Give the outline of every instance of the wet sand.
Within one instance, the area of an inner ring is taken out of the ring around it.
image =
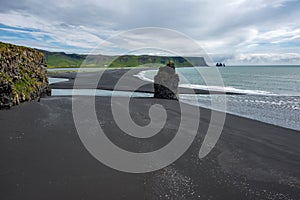
[[[300,132],[283,128],[249,119],[227,114],[225,124],[220,138],[214,149],[203,159],[198,159],[198,153],[210,121],[211,110],[189,106],[194,109],[199,109],[201,116],[195,140],[187,151],[177,161],[165,168],[151,173],[135,174],[120,172],[110,168],[98,161],[86,150],[81,141],[76,130],[72,114],[72,97],[49,97],[37,102],[24,103],[9,110],[0,110],[0,199],[300,199],[300,151],[299,146]],[[109,139],[122,148],[137,152],[145,152],[161,148],[175,136],[180,120],[180,113],[177,101],[148,98],[132,98],[130,104],[130,113],[136,124],[145,125],[149,122],[148,110],[152,104],[161,104],[166,108],[168,116],[166,126],[154,137],[147,139],[139,139],[130,137],[120,130],[113,119],[110,107],[110,97],[95,97],[97,117]],[[62,86],[69,87],[68,83],[58,83],[55,87]],[[121,97],[116,100],[122,105],[125,99]],[[117,80],[119,74],[111,72]]]

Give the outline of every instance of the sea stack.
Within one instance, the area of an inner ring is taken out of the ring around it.
[[[47,75],[47,68],[43,54],[34,49],[0,42],[0,109],[5,108],[9,108],[22,102],[34,100],[39,100],[41,96],[45,94],[50,95],[51,91],[49,85]]]
[[[178,100],[178,89],[179,77],[175,70],[175,66],[174,62],[170,61],[169,62],[166,66],[160,67],[158,72],[156,76],[154,78],[154,98]]]

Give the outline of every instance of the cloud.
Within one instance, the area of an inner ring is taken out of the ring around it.
[[[265,65],[272,64],[299,64],[300,62],[300,53],[284,53],[280,54],[276,53],[252,53],[254,54],[249,53],[247,54],[241,54],[233,56],[232,58],[228,59],[228,62],[235,64],[267,64]]]
[[[36,16],[25,14],[21,14],[17,12],[12,12],[4,14],[2,12],[0,15],[0,23],[6,25],[4,28],[0,26],[1,33],[5,33],[6,37],[19,33],[19,35],[27,35],[27,41],[20,40],[25,43],[24,45],[40,42],[41,45],[44,45],[45,43],[49,44],[50,49],[63,49],[62,47],[72,48],[76,50],[76,48],[83,49],[89,49],[93,48],[97,44],[103,42],[103,40],[83,26],[78,26],[67,24],[60,22],[48,22],[46,19],[38,18]],[[13,42],[15,39],[13,36],[12,38]],[[39,48],[39,45],[33,47]]]
[[[109,1],[99,0],[59,0],[47,1],[39,0],[5,1],[1,0],[0,12],[0,40],[13,43],[51,50],[57,50],[69,52],[87,53],[99,44],[121,31],[143,27],[159,27],[173,29],[187,35],[192,38],[210,54],[217,61],[231,61],[244,63],[275,61],[268,56],[264,56],[264,59],[257,59],[257,54],[276,56],[280,54],[287,56],[286,63],[296,61],[288,55],[300,52],[300,15],[299,11],[300,2],[296,0],[216,0],[212,1],[198,0],[188,0],[184,1],[176,0],[171,1],[161,0],[147,0],[143,1],[137,0],[113,0]],[[173,44],[164,40],[165,36],[160,37],[149,33],[147,37],[143,35],[133,35],[127,39],[127,43],[123,43],[115,46],[111,44],[110,53],[115,53],[141,45],[147,46],[159,42],[175,50],[181,47],[188,53],[193,54],[192,49],[184,45],[184,41],[177,41]],[[241,55],[252,55],[245,59]],[[118,50],[116,46],[122,46]]]

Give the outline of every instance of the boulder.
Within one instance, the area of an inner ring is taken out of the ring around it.
[[[178,89],[179,77],[175,70],[175,66],[173,62],[169,62],[166,66],[160,67],[158,72],[156,76],[154,78],[154,98],[156,98],[169,99],[178,100]]]

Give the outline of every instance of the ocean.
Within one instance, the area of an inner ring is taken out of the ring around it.
[[[226,95],[226,112],[240,116],[296,130],[300,130],[300,66],[227,66],[218,68],[219,73],[224,83],[224,89],[218,85],[213,85],[207,86],[201,74],[212,76],[216,76],[215,72],[212,68],[206,67],[199,67],[195,68],[191,67],[181,68],[177,68],[176,70],[180,78],[180,86],[184,87],[193,88],[219,90],[223,89],[228,92],[233,92],[242,93],[246,95]],[[190,95],[180,94],[180,101],[194,105],[214,109],[211,104],[211,95]],[[148,70],[140,72],[137,76],[144,80],[152,81],[158,70]]]

